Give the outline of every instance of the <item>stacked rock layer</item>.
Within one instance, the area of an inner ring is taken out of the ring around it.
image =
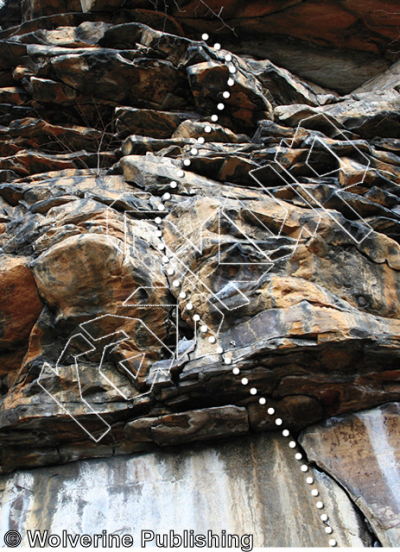
[[[268,32],[267,51],[285,30],[272,1],[264,14],[250,3],[247,16],[227,4],[221,40],[232,45],[230,52],[200,38],[221,23],[215,5],[196,19],[191,3],[185,16],[152,10],[143,2],[80,2],[23,2],[21,14],[11,1],[3,10],[4,29],[0,34],[0,473],[87,458],[157,450],[161,447],[276,430],[278,416],[295,436],[302,430],[301,443],[310,458],[345,487],[369,520],[383,544],[399,544],[400,511],[397,496],[399,481],[389,475],[398,469],[399,447],[395,438],[385,441],[394,463],[388,467],[377,460],[372,427],[392,435],[399,423],[400,379],[400,93],[399,63],[391,50],[396,14],[391,16],[392,30],[383,24],[373,32],[376,5],[360,14],[355,7],[337,14],[337,27],[323,35],[339,51],[328,53],[336,62],[334,74],[313,70],[314,56],[294,70],[293,61],[283,66],[292,40],[321,60],[328,55],[316,27],[287,32],[278,57],[257,48],[257,36]],[[368,467],[354,467],[351,450],[343,444],[357,425],[357,446]],[[364,61],[353,81],[346,78],[346,46]],[[317,3],[287,2],[286,22],[304,10],[318,10]],[[369,477],[382,482],[373,491]]]

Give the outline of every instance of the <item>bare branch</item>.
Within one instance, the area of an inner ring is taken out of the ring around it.
[[[221,16],[221,14],[223,10],[223,6],[222,5],[218,13],[212,10],[212,8],[204,1],[206,0],[198,0],[201,4],[205,6],[209,11],[209,12],[222,22],[222,27],[217,30],[222,30],[223,28],[227,28],[233,32],[236,37],[237,35],[235,29],[228,25],[225,21]]]

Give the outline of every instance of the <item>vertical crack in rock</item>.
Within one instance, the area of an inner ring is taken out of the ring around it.
[[[303,431],[300,441],[307,452],[310,459],[338,481],[346,490],[357,506],[368,520],[379,540],[385,546],[393,546],[397,542],[399,521],[398,494],[398,458],[399,454],[398,439],[399,407],[398,403],[389,403],[374,409],[332,418],[321,425],[315,425]],[[325,430],[320,434],[319,445],[315,439],[323,426]]]

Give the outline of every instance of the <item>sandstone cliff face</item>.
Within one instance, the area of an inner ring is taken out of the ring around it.
[[[344,491],[326,475],[316,470],[312,472],[321,493],[319,498],[329,503],[329,523],[325,524],[318,520],[314,499],[298,475],[299,469],[297,460],[287,453],[287,444],[284,437],[264,435],[211,446],[191,445],[182,449],[74,463],[58,466],[18,472],[8,477],[0,476],[0,489],[3,494],[3,523],[0,531],[19,530],[24,537],[22,544],[28,546],[27,527],[62,535],[63,530],[71,534],[101,534],[103,530],[120,535],[128,534],[133,537],[135,546],[140,547],[142,530],[150,530],[159,535],[168,534],[172,528],[176,535],[183,535],[185,530],[207,535],[208,529],[220,538],[223,530],[228,534],[252,535],[254,545],[269,547],[327,546],[328,536],[324,528],[333,528],[339,546],[363,547],[372,546],[373,542],[365,524]]]
[[[382,422],[383,434],[398,426],[400,326],[400,103],[398,62],[392,49],[398,15],[390,2],[274,2],[239,4],[227,2],[219,16],[219,4],[176,3],[170,14],[160,12],[146,2],[90,1],[24,1],[20,13],[11,1],[1,12],[4,27],[0,35],[0,472],[143,452],[156,463],[164,448],[194,442],[247,437],[257,432],[284,429],[300,440],[308,457],[346,488],[383,544],[399,544],[400,514],[396,500],[390,513],[376,505],[400,493],[398,476],[388,476],[379,460],[381,451],[370,431],[368,444],[360,420],[368,408],[372,418],[389,407],[391,423]],[[353,521],[336,518],[346,529],[334,543],[367,547],[372,541],[369,531],[346,496]],[[356,459],[350,446],[333,447],[341,424],[356,424],[361,453]],[[263,535],[258,545],[307,545],[310,537],[269,540]],[[398,441],[388,441],[394,475],[398,473]],[[360,463],[366,455],[373,466],[373,484]],[[215,33],[215,41],[202,39],[202,32]],[[326,488],[337,487],[326,475]]]
[[[399,541],[399,487],[400,483],[399,468],[399,403],[390,403],[372,410],[366,410],[356,414],[333,418],[321,425],[305,430],[301,442],[309,457],[335,477],[347,489],[357,505],[368,518],[380,536],[383,546],[397,546]],[[353,463],[348,454],[349,448],[360,461]]]

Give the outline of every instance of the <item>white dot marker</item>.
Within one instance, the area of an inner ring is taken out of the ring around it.
[[[170,184],[170,187],[174,189],[177,187],[177,183],[176,181],[172,181]]]
[[[313,489],[311,492],[312,496],[316,497],[319,496],[319,491],[317,489]]]
[[[261,405],[265,405],[266,403],[266,399],[263,397],[262,396],[259,400],[259,404]]]
[[[174,275],[175,271],[173,268],[168,268],[167,270],[167,274],[171,276]]]
[[[207,133],[211,133],[212,129],[213,128],[209,125],[206,125],[205,128],[205,132]]]
[[[242,384],[242,385],[246,386],[249,382],[247,378],[242,378],[241,382]]]
[[[324,506],[323,502],[320,501],[316,503],[316,507],[319,509],[322,509]]]
[[[208,329],[208,327],[204,325],[200,327],[200,329],[202,333],[207,333]]]
[[[306,472],[308,471],[308,466],[304,464],[305,465],[302,465],[300,469],[301,469],[301,471],[305,473]]]
[[[165,209],[164,205],[162,204],[158,204],[158,210],[160,211],[164,211]]]
[[[185,159],[184,161],[184,165],[186,166],[190,166],[191,162],[191,160],[189,159]]]
[[[267,409],[267,411],[269,415],[273,415],[275,413],[275,409],[271,407]]]
[[[289,430],[285,429],[282,431],[282,435],[285,437],[289,437],[290,433]]]
[[[160,217],[156,217],[155,220],[156,224],[161,224],[162,220]]]
[[[218,120],[218,115],[215,114],[211,116],[211,120],[214,122],[217,122]]]
[[[198,149],[196,148],[192,148],[191,150],[191,154],[193,155],[197,155],[198,153]]]
[[[227,54],[226,56],[225,54],[225,61],[230,62],[232,61],[232,56],[231,54]]]
[[[256,395],[257,393],[257,389],[255,388],[251,388],[250,390],[250,394],[252,395]]]
[[[163,250],[165,248],[165,244],[161,242],[158,246],[160,250]]]
[[[235,82],[236,81],[232,78],[229,78],[227,82],[227,85],[231,87],[234,86]]]
[[[163,200],[169,200],[171,197],[170,193],[166,192],[168,193],[165,193],[162,197]]]
[[[186,309],[188,310],[192,310],[193,308],[193,304],[189,302],[188,304],[187,302]]]
[[[162,235],[162,231],[158,230],[156,230],[155,234],[157,237],[161,237]]]
[[[169,258],[166,256],[164,256],[162,260],[164,264],[168,264],[169,262]]]
[[[296,453],[295,455],[295,459],[297,460],[301,460],[303,456],[302,455],[301,453]]]
[[[225,106],[223,103],[218,103],[217,108],[217,109],[221,111],[224,110]]]
[[[209,342],[212,344],[214,344],[216,342],[216,338],[214,336],[210,336],[209,338]]]
[[[326,526],[325,531],[327,534],[331,534],[333,531],[331,527],[327,527]]]
[[[329,540],[329,544],[331,547],[335,547],[337,544],[336,540],[335,539],[331,539]]]
[[[178,280],[174,280],[173,285],[175,288],[180,287],[181,282]]]
[[[236,68],[233,64],[234,63],[230,63],[228,67],[229,68],[229,72],[233,74],[236,73],[237,69]]]
[[[230,94],[231,95],[229,91],[225,91],[224,93],[223,91],[223,97],[226,99],[230,98]]]
[[[289,447],[293,449],[296,447],[296,442],[294,441],[290,441],[289,443]]]
[[[226,358],[224,360],[225,364],[230,365],[232,363],[232,359],[228,357],[224,357]]]
[[[324,522],[328,521],[329,518],[328,518],[327,514],[323,513],[325,514],[321,514],[320,519]]]
[[[186,175],[185,174],[183,170],[178,170],[177,174],[178,176],[178,177],[182,178]]]
[[[275,420],[275,424],[279,426],[282,425],[283,421],[282,419],[278,418]]]
[[[232,371],[233,374],[235,375],[239,375],[240,373],[240,369],[237,367],[235,367]]]
[[[209,35],[207,33],[203,33],[205,34],[202,34],[202,39],[203,41],[207,41],[209,39]]]
[[[219,43],[215,43],[214,45],[214,49],[219,50],[221,49],[221,44]]]
[[[193,320],[197,322],[198,321],[200,320],[200,316],[197,314],[196,313],[193,317]]]
[[[198,141],[200,144],[204,144],[205,142],[205,138],[201,136],[201,137],[198,138]]]
[[[181,299],[185,299],[186,298],[186,294],[183,290],[182,292],[180,292],[179,296]]]
[[[314,481],[313,477],[307,477],[306,481],[308,485],[309,483],[310,485],[314,483]],[[322,520],[322,515],[321,518]]]
[[[222,354],[224,351],[222,347],[220,346],[218,346],[216,351],[218,355],[219,354]]]

